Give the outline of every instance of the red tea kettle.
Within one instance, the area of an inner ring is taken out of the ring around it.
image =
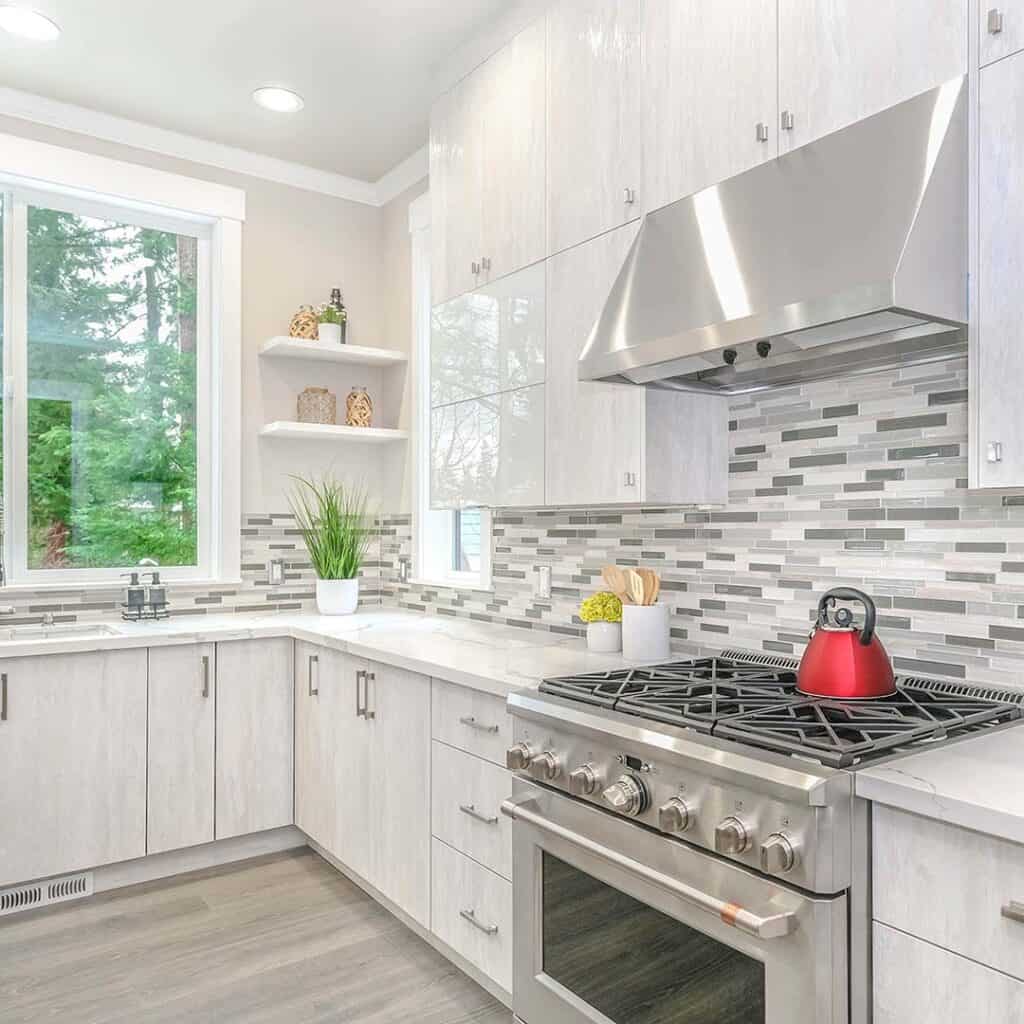
[[[802,694],[844,700],[854,700],[884,697],[896,692],[894,673],[887,653],[875,633],[876,609],[873,600],[861,591],[851,588],[836,588],[823,595],[818,604],[817,621],[799,666],[797,688]],[[855,601],[863,604],[865,611],[864,627],[858,631],[852,624],[854,615],[846,608],[835,612],[833,624],[829,622],[829,613],[837,601]]]

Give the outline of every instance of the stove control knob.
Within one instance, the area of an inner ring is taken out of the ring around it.
[[[570,773],[568,779],[570,793],[576,796],[592,796],[598,788],[600,781],[598,774],[592,765],[586,764],[577,768]]]
[[[765,840],[761,847],[760,854],[761,869],[767,873],[782,874],[789,872],[796,865],[796,851],[793,843],[784,833],[772,833]]]
[[[630,816],[635,816],[647,808],[649,801],[646,789],[640,780],[630,775],[623,775],[614,783],[604,790],[602,796],[606,803],[616,812]]]
[[[685,832],[690,826],[692,818],[690,808],[684,800],[677,797],[673,797],[660,807],[658,813],[659,826],[663,831],[677,833]]]
[[[750,840],[747,828],[738,818],[731,816],[724,819],[715,829],[715,851],[721,854],[741,854],[747,850]]]
[[[529,765],[533,757],[533,753],[529,745],[523,742],[520,742],[515,744],[506,751],[506,765],[509,770],[516,771],[521,771],[526,769]]]
[[[555,780],[560,775],[561,767],[557,757],[550,751],[545,751],[532,758],[529,765],[529,774],[538,781],[547,782]]]

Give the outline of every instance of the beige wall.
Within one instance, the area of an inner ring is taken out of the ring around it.
[[[242,188],[246,192],[247,216],[243,232],[242,509],[249,512],[284,510],[289,474],[333,470],[340,475],[367,480],[388,510],[401,510],[407,445],[388,447],[260,440],[256,433],[264,421],[295,418],[295,396],[305,386],[327,384],[338,396],[340,408],[351,385],[364,383],[378,400],[378,423],[385,426],[407,425],[408,383],[401,375],[394,387],[386,388],[381,373],[258,359],[258,347],[269,336],[287,333],[290,317],[300,304],[326,301],[333,286],[341,286],[350,315],[349,342],[408,351],[410,335],[410,290],[409,245],[406,217],[407,203],[426,188],[425,181],[380,209],[12,118],[0,116],[0,131]]]

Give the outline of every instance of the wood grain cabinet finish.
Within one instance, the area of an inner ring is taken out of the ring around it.
[[[293,642],[286,638],[220,642],[216,648],[216,807],[215,838],[221,839],[248,834],[293,824],[294,817],[293,739],[294,735]]]
[[[505,700],[500,697],[437,679],[432,679],[432,732],[433,738],[504,767],[506,750],[513,744],[512,717],[507,713]]]
[[[645,0],[643,20],[642,104],[645,209],[654,209],[685,197],[778,155],[776,0],[747,0],[743,3],[681,3],[676,0]],[[766,138],[758,133],[758,124],[763,125]],[[803,4],[810,10],[818,4]]]
[[[6,677],[6,715],[0,726],[0,886],[144,856],[146,849],[146,651],[140,649],[97,653],[58,655],[0,661],[0,677]]]
[[[216,686],[215,648],[212,643],[151,648],[148,653],[149,686],[148,691],[147,854],[153,854],[214,841],[215,835],[215,726]]]
[[[978,32],[980,62],[983,66],[1008,56],[1024,49],[1024,0],[979,0],[976,7],[980,21]]]
[[[561,0],[549,9],[547,20],[546,216],[548,253],[555,253],[638,218],[643,200],[640,74],[641,36],[640,0]]]
[[[897,930],[875,922],[873,929],[873,976],[874,1024],[951,1024],[955,1022],[976,1022],[980,1024],[1007,1024],[1024,1020],[1024,984],[1013,978]],[[934,891],[929,898],[936,900]]]
[[[882,0],[778,0],[778,92],[780,112],[792,113],[792,129],[779,131],[779,151],[788,151],[968,72],[968,0],[902,0],[898,4]]]
[[[979,265],[974,298],[976,321],[972,389],[972,418],[977,427],[973,462],[979,487],[1015,487],[1024,485],[1024,418],[1020,414],[1017,388],[1006,384],[1024,376],[1024,323],[1020,311],[1020,283],[1024,275],[1024,52],[985,67],[979,72],[978,218]]]

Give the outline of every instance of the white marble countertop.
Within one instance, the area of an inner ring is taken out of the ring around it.
[[[996,732],[986,731],[980,735],[859,771],[855,775],[857,795],[876,802],[1015,842],[1024,843],[1024,723],[1018,723]]]
[[[105,622],[100,625],[118,630],[115,635],[49,637],[0,642],[0,660],[19,657],[271,637],[288,637],[338,649],[344,652],[503,696],[513,690],[536,685],[544,677],[603,670],[626,665],[621,655],[590,654],[582,640],[553,633],[401,611],[362,610],[351,616],[327,617],[314,614],[246,613],[184,617],[145,623]]]

